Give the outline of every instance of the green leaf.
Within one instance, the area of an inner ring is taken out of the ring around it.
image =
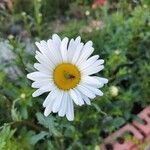
[[[22,106],[20,111],[22,112],[20,112],[22,117],[25,119],[29,118],[28,117],[28,113],[27,108],[26,106]]]
[[[45,135],[46,136],[50,134],[44,131],[43,131],[38,134],[32,136],[31,139],[30,143],[34,145],[39,141],[43,139],[44,139]]]
[[[118,128],[124,124],[125,124],[125,119],[120,117],[118,117],[113,120],[113,126],[117,128]]]
[[[93,103],[92,106],[94,106],[94,107],[97,111],[98,112],[106,116],[108,115],[103,111],[100,109],[102,108],[98,107],[100,106],[95,103]]]
[[[39,123],[40,124],[49,129],[50,133],[51,133],[55,136],[60,136],[61,134],[58,130],[58,125],[55,121],[55,120],[52,116],[46,117],[42,114],[39,112],[37,113],[36,114],[37,118]]]

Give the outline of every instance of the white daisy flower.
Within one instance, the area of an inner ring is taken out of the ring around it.
[[[69,40],[66,36],[62,41],[56,33],[47,42],[43,40],[35,43],[39,50],[40,51],[36,51],[35,59],[39,62],[34,64],[34,68],[38,71],[28,74],[27,77],[28,79],[33,80],[32,87],[37,89],[31,96],[36,97],[46,92],[50,92],[46,98],[43,103],[43,107],[45,107],[44,115],[47,116],[52,112],[57,114],[62,117],[66,115],[67,119],[71,122],[74,118],[74,103],[80,106],[84,104],[90,105],[91,103],[90,99],[94,99],[97,95],[101,96],[104,94],[98,89],[108,82],[108,80],[104,78],[92,75],[97,73],[103,69],[104,65],[103,66],[104,61],[103,59],[99,59],[99,55],[89,56],[93,53],[94,49],[90,40],[86,44],[82,44],[80,36],[75,39]]]

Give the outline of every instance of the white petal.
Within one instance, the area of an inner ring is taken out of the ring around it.
[[[92,99],[95,98],[95,94],[88,89],[82,85],[78,85],[77,88],[79,91],[88,97]]]
[[[48,46],[46,41],[42,40],[43,41],[40,41],[41,46],[43,50],[44,51],[41,51],[46,57],[49,56],[49,51]]]
[[[78,67],[82,70],[92,65],[99,57],[99,55],[95,55],[91,57],[87,60],[82,63],[83,64],[78,65]]]
[[[68,100],[67,105],[68,103],[67,108],[66,116],[69,121],[73,121],[74,119],[74,113],[73,102],[71,98],[68,98]]]
[[[79,104],[76,93],[75,94],[74,90],[71,89],[69,92],[69,93],[71,97],[75,103],[76,105],[80,105]]]
[[[63,96],[64,92],[60,91],[58,94],[58,96],[57,96],[53,105],[53,109],[52,109],[54,113],[58,112],[60,107]]]
[[[106,78],[102,78],[97,76],[86,76],[84,77],[83,75],[82,79],[83,78],[81,81],[81,83],[86,84],[90,86],[92,86],[96,88],[100,88],[104,86],[104,84],[108,83],[108,80]]]
[[[72,62],[74,65],[79,58],[80,53],[81,55],[81,51],[83,47],[83,43],[82,43],[78,44],[78,45],[75,51],[72,61]]]
[[[100,66],[104,66],[102,65],[101,64],[105,61],[101,59],[102,60],[98,60],[94,62],[94,63],[87,67],[83,69],[83,67],[81,70],[82,72],[92,68],[93,69],[94,69]]]
[[[99,85],[99,80],[91,76],[82,76],[81,80],[81,84],[82,83],[90,84]]]
[[[67,109],[67,107],[68,103],[67,105],[68,100],[69,96],[68,98],[68,93],[64,93],[63,99],[61,103],[60,109],[58,113],[58,115],[62,117],[65,116]]]
[[[103,69],[105,68],[103,67],[105,66],[102,65],[98,66],[94,68],[90,67],[85,69],[85,70],[82,71],[83,75],[91,75],[97,73]]]
[[[71,89],[69,93],[70,93],[71,98],[72,98],[76,105],[82,106],[84,103],[84,101],[83,101],[81,96],[79,92],[75,89]]]
[[[104,60],[100,59],[102,60],[98,60],[94,62],[91,66],[88,67],[92,68],[95,68],[99,66],[104,63]]]
[[[47,107],[49,104],[50,99],[51,100],[55,100],[55,99],[57,96],[59,91],[55,89],[51,91],[46,98],[43,103],[43,107]]]
[[[46,107],[44,111],[44,115],[47,117],[52,111],[52,108],[54,101],[50,100],[50,104]]]
[[[50,38],[47,42],[47,43],[49,50],[49,57],[52,62],[56,65],[57,64],[61,61],[59,55],[58,54],[58,50],[55,50],[54,43],[53,45],[53,40],[51,39]]]
[[[52,81],[51,83],[50,79],[44,79],[46,80],[41,80],[33,82],[32,84],[32,88],[41,88],[42,86],[51,85],[52,85]]]
[[[53,42],[53,46],[55,54],[56,55],[57,55],[59,61],[62,62],[61,50],[60,49],[61,45],[61,41],[60,37],[56,34],[53,34],[52,38]]]
[[[44,58],[44,59],[48,59],[51,63],[55,63],[51,60],[54,60],[51,58],[51,54],[50,51],[48,47],[48,45],[46,41],[42,40],[39,44],[38,42],[35,43],[41,52]]]
[[[92,41],[88,41],[84,46],[82,52],[82,53],[78,61],[77,60],[77,65],[81,64],[83,61],[84,61],[93,53],[94,49],[92,46]]]
[[[81,37],[79,35],[75,40],[76,45],[78,45],[81,41]]]
[[[47,86],[44,86],[35,91],[32,95],[34,97],[36,97],[42,95],[43,93],[51,91],[53,88],[53,86],[49,85],[45,85]]]
[[[46,51],[44,51],[48,48],[44,49],[46,48],[40,44],[42,43],[36,42],[35,43],[35,44],[38,48],[42,54],[46,54]]]
[[[71,62],[74,55],[76,49],[81,40],[81,38],[79,35],[75,40],[71,39],[69,43],[68,50],[68,61]]]
[[[84,102],[80,93],[77,89],[74,89],[74,91],[75,91],[79,102],[79,106],[81,106],[85,103]]]
[[[97,65],[102,65],[104,62],[104,60],[102,59],[100,59],[96,61],[95,64],[95,65],[99,66]]]
[[[46,67],[50,66],[48,67],[52,68],[54,67],[54,65],[50,59],[46,56],[37,51],[36,52],[35,58],[44,66]]]
[[[86,84],[82,85],[91,91],[96,95],[101,96],[103,96],[103,92],[96,88],[92,86],[90,86]]]
[[[34,68],[41,72],[46,74],[50,74],[50,72],[52,71],[52,67],[51,70],[44,66],[44,65],[37,63],[35,63],[34,66]]]
[[[45,100],[44,102],[45,102],[46,106],[44,107],[46,107],[44,113],[45,116],[48,116],[52,111],[52,109],[54,101],[54,97],[52,97],[52,94],[49,94]],[[44,105],[44,103],[42,104]],[[52,93],[52,92],[51,91],[51,93]],[[46,104],[46,103],[47,103],[48,104]]]
[[[98,80],[100,80],[98,81],[104,84],[107,84],[108,83],[108,79],[96,76],[92,76],[95,78]]]
[[[75,46],[75,44],[73,43],[75,43],[73,39],[71,39],[68,45],[68,60],[70,63],[73,57]]]
[[[34,81],[42,79],[46,79],[50,78],[50,75],[45,74],[38,71],[36,72],[34,72],[27,74],[27,78]]]
[[[62,41],[61,44],[61,52],[63,61],[65,61],[66,62],[68,58],[67,55],[68,55],[67,52],[67,47],[69,39],[65,37]]]
[[[88,67],[93,68],[95,68],[103,64],[104,62],[104,60],[102,59],[98,60],[96,60],[93,64],[89,64],[85,65],[82,67],[80,67],[82,71],[85,69],[90,68]]]
[[[54,50],[60,51],[61,40],[59,36],[57,34],[53,34],[52,37],[52,39],[56,49]]]
[[[90,100],[87,96],[80,92],[81,95],[86,104],[91,105],[91,101]]]

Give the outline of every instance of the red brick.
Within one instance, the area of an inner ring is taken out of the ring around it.
[[[114,145],[114,150],[130,150],[136,147],[136,145],[131,142],[127,141],[129,142],[125,142],[122,144],[120,144],[116,142]]]
[[[146,138],[146,141],[150,141],[150,136],[149,134]]]
[[[137,147],[135,147],[130,150],[141,150]]]
[[[143,111],[138,114],[139,117],[145,121],[146,121],[146,124],[142,124],[136,121],[133,121],[133,125],[143,132],[145,135],[146,136],[150,135],[150,106],[148,107],[143,110]]]
[[[101,150],[106,150],[105,148],[105,144],[110,143],[113,145],[113,149],[116,150],[130,150],[136,147],[137,146],[133,143],[129,142],[125,142],[122,144],[121,144],[116,141],[117,137],[121,137],[126,133],[132,133],[135,139],[136,138],[138,141],[139,139],[139,142],[143,141],[143,137],[144,138],[142,134],[134,127],[131,125],[128,124],[126,125],[119,130],[114,133],[110,136],[104,140],[104,144],[101,145]]]
[[[112,140],[118,138],[116,137],[120,137],[124,134],[128,132],[132,133],[134,136],[136,138],[141,141],[142,141],[144,137],[143,136],[136,128],[129,124],[126,125],[119,130],[112,134],[112,135],[105,139],[105,142],[112,141]]]

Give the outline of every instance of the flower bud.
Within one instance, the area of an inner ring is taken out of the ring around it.
[[[110,92],[113,97],[116,97],[117,96],[119,91],[117,87],[115,86],[111,86],[110,88]]]

